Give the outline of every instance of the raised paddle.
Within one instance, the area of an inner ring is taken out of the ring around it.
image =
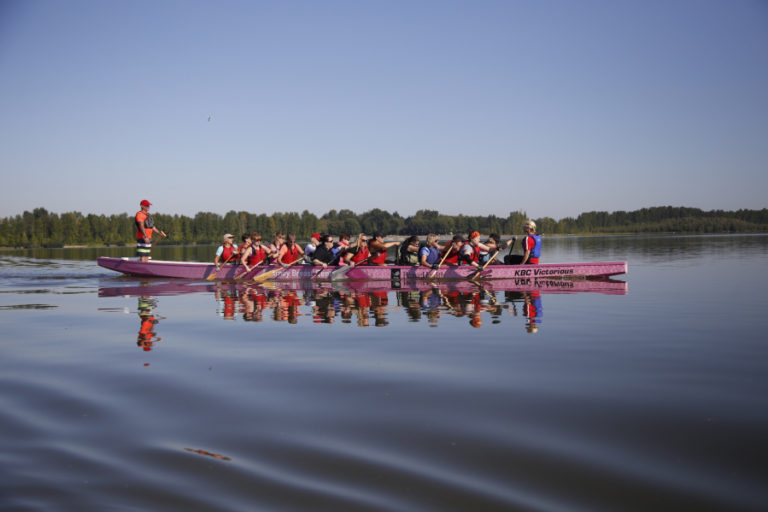
[[[499,253],[501,251],[497,250],[493,254],[489,259],[487,262],[477,269],[475,273],[471,275],[468,279],[473,280],[493,261]]]
[[[234,252],[230,254],[230,255],[212,274],[206,277],[206,280],[211,281],[215,279],[217,275],[219,270],[225,266],[232,258],[234,256]]]
[[[255,276],[252,281],[258,283],[266,280],[273,276],[277,272],[288,268],[300,262],[301,258],[291,263],[288,264],[284,267],[277,268],[273,270],[265,272],[265,273]]]
[[[451,245],[448,249],[443,257],[439,263],[437,268],[432,270],[432,272],[428,275],[428,279],[433,279],[436,274],[442,264],[443,264],[447,257],[453,249],[453,245]]]

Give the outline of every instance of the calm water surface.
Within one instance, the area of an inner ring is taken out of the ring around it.
[[[493,289],[493,285],[420,287],[399,290],[323,285],[254,286],[141,280],[120,277],[95,265],[96,255],[130,255],[131,249],[0,252],[0,429],[0,510],[374,510],[378,511],[515,510],[555,511],[674,510],[765,510],[768,505],[766,439],[768,428],[767,342],[768,236],[715,236],[711,237],[618,237],[546,239],[544,261],[628,260],[630,273],[613,281],[569,289],[548,283],[527,290]],[[157,259],[207,259],[210,248],[155,248]]]

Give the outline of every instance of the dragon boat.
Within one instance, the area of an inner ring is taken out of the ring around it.
[[[464,280],[468,279],[499,280],[607,277],[626,273],[628,266],[626,261],[575,263],[548,263],[533,265],[514,265],[492,264],[479,271],[471,266],[443,266],[436,270],[421,266],[370,266],[362,265],[351,268],[336,266],[323,267],[297,264],[286,267],[275,265],[257,266],[247,273],[243,265],[227,265],[217,270],[213,264],[201,262],[183,262],[152,260],[143,262],[136,258],[99,257],[97,263],[101,267],[132,276],[162,278],[173,278],[194,280],[207,279],[248,281],[257,280],[262,276],[273,281],[295,281],[308,280],[331,281],[341,276],[348,281],[378,281],[399,282],[424,279],[447,280]]]

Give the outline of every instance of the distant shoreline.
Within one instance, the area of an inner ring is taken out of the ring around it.
[[[588,233],[580,234],[576,233],[566,234],[542,234],[546,238],[566,238],[570,237],[579,238],[622,237],[639,236],[666,237],[674,236],[687,237],[737,236],[753,236],[768,235],[768,232],[717,232],[709,233],[687,232],[670,232],[660,233],[646,232],[636,233],[629,232],[625,233]],[[45,249],[52,250],[101,249],[133,248],[133,243],[118,243],[120,244],[76,245],[69,245],[56,247],[34,246],[22,246],[16,247],[0,246],[0,252],[7,251]],[[192,242],[188,243],[166,243],[155,245],[156,248],[162,247],[209,246],[218,246],[219,242],[207,243]],[[385,235],[385,241],[403,241],[409,236],[401,235]],[[502,240],[516,236],[519,240],[524,234],[501,234]],[[453,235],[449,234],[438,235],[438,240],[443,241],[449,240]],[[307,239],[298,243],[308,242]],[[420,239],[426,238],[421,235]]]

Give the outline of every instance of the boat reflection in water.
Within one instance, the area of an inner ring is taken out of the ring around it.
[[[216,314],[228,321],[239,320],[258,323],[267,320],[296,324],[304,322],[303,317],[311,318],[311,323],[326,324],[338,322],[363,327],[388,325],[395,311],[403,311],[410,322],[426,322],[432,327],[437,326],[441,317],[447,315],[466,318],[472,327],[480,328],[489,317],[491,323],[499,323],[506,310],[509,315],[525,317],[527,333],[537,333],[543,320],[542,294],[591,293],[622,295],[627,294],[627,282],[607,278],[575,280],[559,279],[517,279],[509,280],[433,282],[425,280],[393,284],[385,281],[314,282],[310,281],[253,283],[182,281],[158,281],[122,278],[108,281],[109,286],[99,286],[99,297],[139,297],[139,315],[142,320],[138,343],[148,351],[159,338],[155,337],[154,326],[158,321],[152,311],[156,305],[154,297],[188,294],[212,294],[216,302]]]

